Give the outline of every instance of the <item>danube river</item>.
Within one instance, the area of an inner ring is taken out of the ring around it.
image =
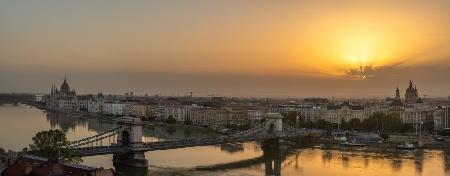
[[[303,145],[287,149],[282,152],[276,151],[263,152],[258,143],[245,143],[217,146],[195,147],[162,151],[152,151],[145,154],[149,162],[148,175],[263,175],[267,174],[274,175],[300,175],[311,176],[318,175],[322,176],[333,175],[394,175],[398,176],[429,175],[437,176],[442,175],[450,175],[450,151],[440,150],[393,151],[378,151],[374,152],[347,150],[343,150],[338,147],[319,147],[315,144]],[[71,118],[63,115],[48,114],[38,109],[22,105],[0,105],[0,148],[15,150],[20,150],[32,142],[31,138],[39,131],[57,128],[62,130],[66,133],[69,140],[75,140],[94,135],[101,132],[107,131],[113,128],[113,124],[107,120]],[[159,137],[163,132],[165,136],[180,138],[208,136],[217,135],[212,131],[201,129],[176,126],[162,128],[158,127],[144,127],[144,134],[146,138]],[[83,158],[83,164],[96,167],[113,168],[112,155],[104,155]],[[116,168],[128,175],[146,175],[146,173],[122,168]],[[157,130],[159,136],[155,136]]]

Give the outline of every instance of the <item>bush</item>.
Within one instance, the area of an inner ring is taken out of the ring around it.
[[[167,118],[166,122],[170,124],[175,124],[177,122],[175,118],[171,115]]]

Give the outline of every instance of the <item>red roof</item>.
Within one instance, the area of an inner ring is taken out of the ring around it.
[[[19,158],[15,163],[4,170],[3,175],[6,176],[25,176],[30,174],[43,175],[57,175],[80,176],[91,176],[96,170],[96,168],[89,167],[81,165],[65,163],[63,162],[58,162],[48,161],[48,159],[40,157],[28,155],[24,155]]]

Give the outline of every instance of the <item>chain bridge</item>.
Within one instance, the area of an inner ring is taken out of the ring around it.
[[[144,152],[159,150],[164,150],[181,148],[198,146],[215,145],[228,143],[254,141],[262,141],[264,145],[277,147],[287,139],[291,138],[314,137],[319,137],[323,134],[320,131],[296,129],[285,124],[282,121],[283,116],[277,113],[269,113],[264,116],[265,121],[258,124],[252,128],[247,130],[232,134],[224,135],[213,137],[206,137],[182,139],[163,139],[155,138],[151,139],[143,138],[143,124],[138,118],[126,117],[119,118],[117,121],[117,127],[109,131],[72,142],[70,144],[71,149],[81,156],[91,156],[109,154],[113,154],[113,162],[119,164],[135,167],[147,167],[148,163],[144,156]]]

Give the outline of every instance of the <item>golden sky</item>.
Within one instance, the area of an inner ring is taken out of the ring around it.
[[[328,79],[349,81],[364,76],[375,83],[377,78],[388,73],[399,74],[419,69],[429,76],[439,74],[432,71],[438,68],[448,74],[450,59],[450,12],[450,1],[431,1],[409,0],[387,1],[378,0],[352,1],[208,1],[204,0],[188,1],[98,1],[83,0],[71,2],[46,0],[42,1],[0,1],[0,69],[8,76],[3,76],[3,81],[14,84],[0,91],[9,91],[24,84],[13,80],[14,76],[21,79],[27,75],[39,75],[45,79],[44,83],[56,82],[65,75],[81,78],[82,73],[90,73],[95,75],[124,74],[148,75],[153,74],[189,74],[206,76],[223,75],[242,75],[266,78],[270,76],[279,76],[294,82],[296,77],[320,84]],[[427,79],[422,73],[420,77],[404,75],[389,82]],[[87,92],[94,91],[83,84]],[[284,85],[293,87],[289,95],[298,85]],[[201,82],[203,78],[199,78],[192,81]],[[43,91],[43,87],[33,91]],[[388,93],[383,90],[375,93]],[[275,90],[266,90],[263,94]],[[205,89],[216,89],[211,87]]]

